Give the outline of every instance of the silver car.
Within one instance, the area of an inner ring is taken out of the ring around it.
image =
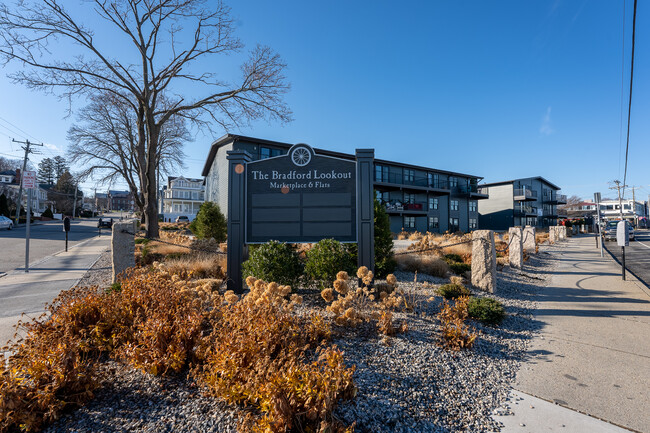
[[[5,228],[9,230],[11,230],[13,227],[13,221],[10,219],[2,215],[0,215],[0,229],[4,229]]]

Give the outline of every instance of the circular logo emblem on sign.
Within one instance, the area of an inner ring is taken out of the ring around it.
[[[290,154],[291,160],[294,164],[301,167],[307,165],[311,160],[311,151],[307,146],[303,145],[297,145],[292,149]]]

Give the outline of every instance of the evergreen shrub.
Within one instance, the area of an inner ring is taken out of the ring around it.
[[[344,245],[333,239],[324,239],[313,245],[312,249],[306,252],[305,275],[312,281],[317,282],[325,286],[330,286],[336,278],[336,274],[340,271],[345,271],[351,274],[355,271],[356,267],[352,255]]]
[[[468,313],[470,317],[477,319],[484,323],[491,325],[497,325],[501,323],[505,316],[505,312],[502,304],[499,302],[491,298],[473,298],[475,297],[469,299],[468,308]]]
[[[251,247],[251,251],[248,259],[242,265],[242,272],[244,278],[251,276],[268,282],[272,281],[284,285],[295,285],[298,281],[302,273],[302,266],[298,254],[290,245],[273,240],[262,245]]]
[[[206,238],[213,238],[218,242],[222,242],[226,240],[227,226],[227,222],[217,203],[207,201],[202,204],[196,217],[190,224],[189,227],[194,235],[201,239]]]
[[[375,197],[374,204],[374,238],[375,260],[375,276],[378,278],[384,278],[395,271],[397,263],[393,255],[393,243],[389,217],[383,205]]]

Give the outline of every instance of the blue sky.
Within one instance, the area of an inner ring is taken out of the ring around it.
[[[280,53],[288,65],[286,73],[292,88],[286,99],[294,114],[294,121],[285,125],[261,121],[229,132],[347,152],[366,147],[376,148],[376,157],[483,176],[487,182],[540,175],[562,187],[564,193],[589,198],[596,190],[613,197],[607,182],[623,178],[633,0],[495,1],[321,2],[242,0],[229,3],[237,20],[237,34],[249,49],[257,43],[267,44]],[[36,139],[50,144],[42,156],[65,155],[66,133],[75,117],[66,117],[66,104],[8,81],[3,70],[0,79],[0,155],[21,155],[8,137]],[[650,189],[650,32],[650,4],[638,2],[635,69],[627,184],[639,186],[636,199],[647,199]],[[226,131],[216,130],[214,138],[208,131],[195,131],[196,139],[185,147],[189,162],[185,175],[199,178],[211,141]],[[206,65],[218,71],[226,64],[230,72],[240,59],[235,55]],[[73,109],[84,105],[84,101],[75,101]],[[31,135],[18,132],[7,121]]]

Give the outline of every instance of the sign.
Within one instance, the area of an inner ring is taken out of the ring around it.
[[[23,172],[23,187],[26,189],[32,189],[36,187],[36,172],[34,171],[27,171]]]
[[[595,194],[594,192],[594,200],[596,204],[599,204],[601,201],[601,194],[600,192],[596,192]]]
[[[617,245],[622,247],[629,246],[629,227],[627,221],[619,221],[617,225],[616,235],[617,239]]]
[[[246,172],[246,222],[245,243],[262,243],[272,240],[293,243],[317,242],[325,238],[332,238],[342,242],[357,242],[357,185],[356,162],[348,160],[316,154],[312,148],[305,144],[296,144],[290,148],[288,154],[247,163],[245,168]]]

